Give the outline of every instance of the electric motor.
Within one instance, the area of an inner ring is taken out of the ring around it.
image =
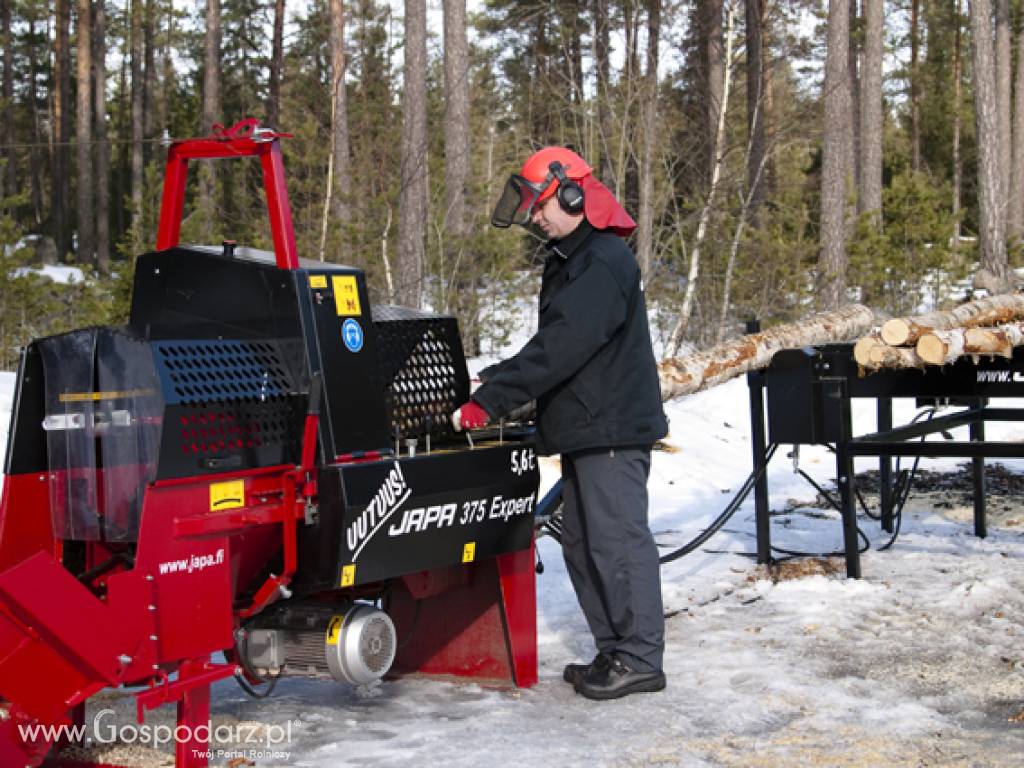
[[[273,677],[278,675],[327,678],[355,685],[363,685],[382,678],[390,668],[397,652],[397,638],[394,623],[387,614],[374,606],[364,603],[354,603],[343,606],[315,606],[306,604],[287,607],[259,620],[259,626],[248,626],[239,632],[238,648],[247,669],[259,677]]]

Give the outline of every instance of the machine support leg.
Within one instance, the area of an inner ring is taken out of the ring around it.
[[[747,373],[750,401],[751,439],[753,472],[760,476],[755,480],[754,492],[757,552],[757,563],[768,564],[771,560],[770,521],[769,515],[766,453],[767,449],[766,440],[764,404],[764,374],[758,371]]]
[[[846,395],[846,383],[844,379],[824,379],[823,383],[825,387],[824,400],[836,421],[839,430],[836,445],[836,458],[837,484],[840,496],[840,505],[842,517],[844,546],[848,578],[861,578],[859,543],[857,530],[854,463],[849,451],[849,442],[852,437],[852,424],[849,399]]]
[[[880,492],[879,499],[881,528],[888,533],[892,533],[894,529],[892,489],[892,458],[887,456],[880,456],[879,461],[879,486]],[[892,429],[892,398],[878,398],[877,403],[877,432],[885,432]]]
[[[519,687],[530,687],[537,683],[537,618],[536,599],[535,542],[527,549],[498,556],[497,563],[506,636],[515,684]]]
[[[975,536],[983,538],[987,536],[986,513],[986,486],[984,472],[985,457],[977,456],[972,458],[973,480],[974,528]],[[969,431],[970,440],[974,442],[985,442],[985,425],[983,420],[970,422]],[[978,403],[979,408],[985,406],[985,401],[983,400]]]
[[[176,739],[176,768],[207,768],[209,755],[210,688],[208,684],[187,690],[177,704],[177,734],[187,734],[186,738]],[[189,676],[194,672],[205,672],[203,661],[182,663],[179,674],[179,680]]]
[[[65,732],[58,740],[56,745],[57,751],[69,746],[80,746],[83,740],[74,741],[70,738],[74,728],[78,728],[83,730],[79,731],[84,734],[85,716],[85,704],[81,703],[72,708],[69,713],[72,728]]]

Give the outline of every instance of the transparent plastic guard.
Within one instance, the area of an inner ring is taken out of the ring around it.
[[[43,363],[47,406],[43,426],[46,432],[50,475],[50,498],[54,535],[62,539],[121,541],[136,539],[145,485],[155,477],[163,407],[163,403],[148,344],[116,329],[90,328],[38,341]]]

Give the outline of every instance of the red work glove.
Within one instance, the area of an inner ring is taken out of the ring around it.
[[[452,422],[456,431],[461,431],[465,429],[476,429],[484,426],[489,422],[490,418],[487,412],[475,402],[470,400],[455,411],[452,415]]]

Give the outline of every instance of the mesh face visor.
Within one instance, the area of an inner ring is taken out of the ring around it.
[[[533,183],[519,175],[513,174],[509,178],[502,194],[492,214],[491,223],[497,227],[506,228],[514,224],[526,227],[530,222],[534,207],[549,184],[550,179],[540,184]]]

